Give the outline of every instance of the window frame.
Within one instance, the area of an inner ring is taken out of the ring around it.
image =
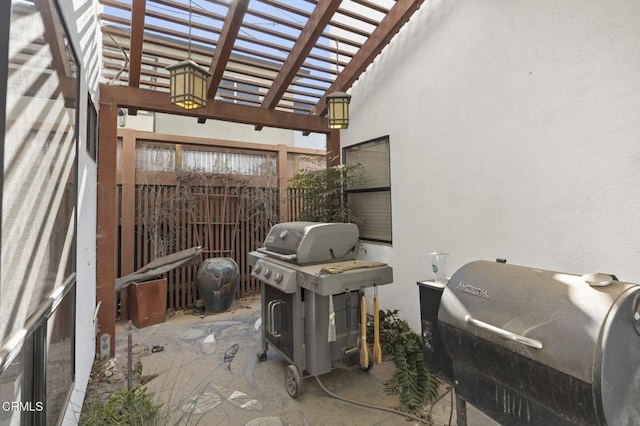
[[[391,179],[391,147],[389,135],[385,135],[347,146],[342,148],[342,165],[349,166],[348,160],[349,152],[359,149],[367,145],[382,144],[387,144],[387,153],[388,181],[388,185],[382,186],[373,186],[359,185],[358,188],[349,188],[345,187],[345,203],[349,204],[349,194],[381,193],[389,193],[389,218],[388,229],[389,239],[384,239],[369,237],[360,230],[360,239],[367,242],[386,244],[393,245],[393,220],[391,196],[392,192]],[[364,178],[366,181],[366,174]]]

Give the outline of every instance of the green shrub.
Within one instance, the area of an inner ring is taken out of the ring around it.
[[[345,189],[354,185],[361,180],[359,170],[361,166],[351,166],[341,165],[319,170],[299,170],[291,177],[291,186],[296,190],[292,198],[300,201],[300,210],[296,219],[301,221],[359,223],[359,219],[352,215],[346,202]]]
[[[153,419],[162,405],[154,402],[152,392],[151,394],[145,386],[134,390],[129,391],[126,389],[116,392],[111,395],[106,403],[98,401],[91,402],[87,408],[83,412],[79,422],[80,425],[88,425],[92,426],[111,425],[146,426],[153,424]]]

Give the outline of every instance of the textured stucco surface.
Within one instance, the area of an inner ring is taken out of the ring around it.
[[[420,317],[416,281],[431,277],[427,254],[435,249],[450,252],[449,273],[471,260],[506,258],[510,263],[575,273],[599,272],[614,273],[623,281],[640,282],[640,185],[640,50],[639,3],[631,0],[613,4],[594,1],[494,1],[454,2],[438,0],[425,3],[353,87],[351,125],[341,136],[343,147],[381,136],[390,135],[393,232],[393,246],[368,245],[367,256],[392,263],[396,283],[381,289],[382,308],[398,308],[417,330]]]

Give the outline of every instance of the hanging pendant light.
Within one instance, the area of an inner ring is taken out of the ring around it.
[[[191,60],[188,59],[177,64],[171,65],[166,68],[170,73],[170,102],[185,109],[189,110],[207,106],[207,79],[210,74]]]
[[[349,103],[352,96],[344,92],[337,91],[327,95],[326,97],[328,105],[329,123],[329,129],[344,129],[348,128],[349,120]]]
[[[337,91],[326,95],[329,120],[329,129],[344,129],[348,128],[349,120],[349,106],[351,95],[341,91]],[[338,64],[339,46],[336,40],[336,80],[339,74],[339,62]]]
[[[211,74],[195,63],[191,58],[191,0],[189,0],[189,25],[188,58],[182,62],[166,67],[170,74],[170,102],[173,104],[189,110],[207,106],[207,79]]]

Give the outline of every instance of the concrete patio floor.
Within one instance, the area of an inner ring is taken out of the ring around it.
[[[424,413],[432,421],[422,423],[390,412],[354,405],[331,396],[325,392],[314,377],[303,378],[301,395],[295,401],[287,393],[284,376],[287,363],[275,350],[269,350],[267,361],[259,362],[256,355],[261,349],[259,322],[260,316],[260,299],[236,300],[228,312],[202,316],[179,313],[161,324],[133,330],[133,343],[137,353],[141,352],[142,376],[153,377],[146,385],[164,405],[161,410],[167,424],[204,425],[345,425],[349,424],[386,425],[428,424],[443,425],[455,424],[457,413],[451,411],[451,395],[447,394],[433,406],[427,406]],[[394,409],[399,406],[399,398],[384,393],[384,383],[393,373],[395,367],[392,361],[386,361],[366,373],[356,367],[348,370],[337,368],[319,378],[325,388],[340,397]],[[118,322],[116,336],[116,357],[121,360],[126,359],[127,345],[127,327],[125,322]],[[473,426],[492,425],[496,423],[468,405],[468,424]],[[154,353],[154,347],[163,349]]]

